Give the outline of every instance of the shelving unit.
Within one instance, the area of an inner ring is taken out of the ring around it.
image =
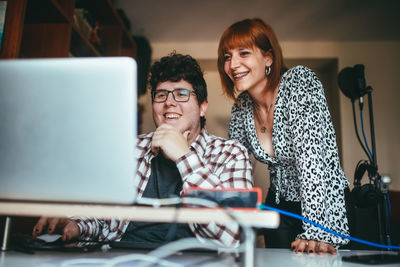
[[[9,0],[7,4],[7,9],[3,40],[1,51],[0,58],[37,58],[60,57],[67,57],[71,55],[78,57],[107,56],[127,56],[136,58],[136,45],[131,35],[126,28],[113,5],[111,0],[13,0]],[[74,11],[77,4],[89,12],[95,21],[98,21],[101,28],[102,38],[102,45],[101,49],[92,44],[89,39],[74,22]]]

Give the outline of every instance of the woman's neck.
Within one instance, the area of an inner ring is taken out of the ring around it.
[[[275,92],[277,89],[276,87],[274,90],[269,89],[259,90],[255,90],[249,91],[249,93],[253,100],[256,108],[266,111],[270,109],[271,105],[273,105],[274,104]]]

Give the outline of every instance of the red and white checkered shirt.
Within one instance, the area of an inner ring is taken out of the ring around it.
[[[190,186],[195,186],[203,188],[253,188],[253,182],[251,172],[252,168],[247,151],[241,144],[233,140],[228,140],[208,134],[206,130],[202,129],[196,139],[191,145],[191,152],[183,156],[176,161],[177,167],[181,175],[184,189]],[[119,220],[115,219],[109,220],[104,220],[84,218],[74,218],[78,224],[81,232],[81,240],[87,240],[104,242],[120,239],[128,226],[129,221]],[[239,229],[236,223],[222,225],[211,222],[207,224],[189,224],[190,228],[196,237],[200,239],[205,238],[216,240],[227,246],[237,246],[239,237]],[[151,150],[151,143],[153,132],[138,136],[137,150],[138,148],[138,166],[137,175],[139,179],[134,180],[137,184],[138,194],[138,198],[141,198],[149,180],[151,172],[151,161],[154,156]]]

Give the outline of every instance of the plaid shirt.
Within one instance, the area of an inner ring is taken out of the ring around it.
[[[183,189],[192,186],[197,186],[203,188],[252,188],[253,184],[251,172],[252,168],[247,151],[243,146],[236,141],[228,140],[208,134],[206,130],[204,128],[191,145],[192,152],[188,153],[177,160],[176,164],[181,176],[183,183]],[[84,218],[74,218],[79,226],[82,240],[96,240],[103,242],[120,239],[128,226],[129,221],[113,219],[111,220],[104,220]],[[212,240],[216,240],[227,246],[237,246],[239,238],[239,228],[237,224],[233,223],[222,225],[211,222],[207,224],[189,224],[190,229],[198,239],[207,238]],[[138,198],[141,198],[149,180],[151,172],[151,161],[154,156],[151,150],[151,143],[153,132],[138,136],[137,150],[138,154],[138,166],[137,175],[139,179],[135,180],[138,192]]]

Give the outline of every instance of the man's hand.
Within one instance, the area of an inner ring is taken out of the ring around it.
[[[32,236],[36,238],[37,236],[45,233],[50,234],[61,234],[63,242],[74,240],[79,238],[80,232],[78,225],[72,220],[67,218],[53,218],[41,217],[36,224],[33,229]]]
[[[291,247],[294,252],[299,252],[301,253],[306,252],[309,254],[315,253],[320,254],[331,253],[332,255],[336,255],[337,253],[336,249],[331,245],[325,242],[321,242],[312,240],[297,239],[291,243]]]
[[[191,151],[187,140],[190,133],[190,131],[187,131],[182,134],[174,127],[167,124],[163,124],[158,127],[154,133],[152,140],[151,148],[154,154],[158,154],[159,150],[163,152],[165,157],[174,161],[178,159]]]

